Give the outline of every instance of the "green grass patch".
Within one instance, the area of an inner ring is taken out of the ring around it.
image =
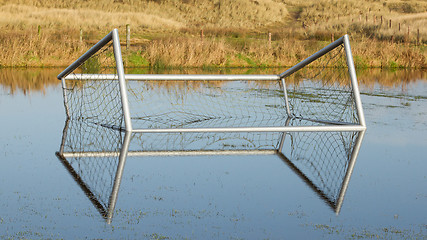
[[[248,64],[249,66],[253,67],[257,67],[257,65],[255,61],[254,61],[246,55],[244,54],[239,53],[235,55],[237,56],[236,57],[241,60],[242,60]]]
[[[360,56],[356,56],[358,55],[354,56],[353,56],[355,68],[361,69],[365,69],[369,67],[369,66],[365,59]]]
[[[137,52],[132,52],[129,54],[125,56],[125,63],[127,67],[148,67],[149,65],[149,61],[143,57],[142,52],[140,51],[135,51]]]

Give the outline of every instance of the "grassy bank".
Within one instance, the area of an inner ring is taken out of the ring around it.
[[[399,67],[426,68],[427,20],[427,2],[414,0],[406,1],[391,0],[385,1],[350,1],[331,3],[325,0],[315,1],[258,0],[254,1],[236,0],[199,1],[189,0],[153,0],[139,1],[125,0],[77,1],[49,0],[45,1],[25,0],[0,0],[0,46],[3,51],[0,57],[0,66],[67,66],[113,28],[119,28],[123,45],[125,38],[125,24],[131,24],[131,49],[123,50],[125,65],[129,67],[150,67],[155,68],[178,67],[256,67],[289,66],[293,65],[344,34],[349,32],[356,65],[360,67],[371,67],[394,68]],[[271,42],[267,39],[271,33]]]

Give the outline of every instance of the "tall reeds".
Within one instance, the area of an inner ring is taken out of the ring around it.
[[[216,38],[203,38],[192,36],[158,39],[144,42],[131,48],[131,50],[123,52],[126,66],[162,68],[175,67],[204,67],[208,66],[221,67],[259,67],[292,66],[329,43],[312,40],[296,40],[292,38],[285,38],[273,41],[270,47],[267,40],[246,38],[237,43],[228,37]],[[31,31],[0,31],[0,43],[2,51],[0,58],[0,66],[38,67],[43,66],[64,66],[68,65],[80,56],[96,41],[96,37],[87,43],[79,41],[79,30],[67,30],[63,32],[51,31],[43,31],[39,34],[35,28]],[[356,65],[360,68],[371,67],[381,67],[390,68],[403,67],[426,68],[426,53],[408,45],[367,38],[360,38],[351,42]]]
[[[163,68],[169,66],[178,67],[182,66],[185,67],[215,66],[225,66],[229,57],[233,54],[234,50],[222,40],[204,40],[197,38],[167,38],[169,39],[153,40],[146,48],[143,55],[148,61],[150,66],[156,68]]]
[[[30,67],[51,66],[64,66],[69,64],[70,59],[75,59],[87,50],[87,46],[85,44],[75,40],[71,36],[76,36],[76,31],[74,30],[38,32],[36,28],[32,30],[18,31],[0,31],[0,42],[2,53],[0,56],[0,66]]]

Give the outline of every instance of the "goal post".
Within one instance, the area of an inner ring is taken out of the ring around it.
[[[342,37],[281,74],[259,75],[206,75],[166,74],[125,74],[122,60],[118,30],[114,29],[78,59],[57,76],[62,82],[66,112],[68,117],[82,119],[110,128],[138,133],[203,132],[266,132],[363,131],[366,127],[348,36]],[[300,119],[301,125],[285,126],[286,118]]]
[[[349,38],[347,34],[320,50],[314,54],[295,65],[279,75],[281,79],[285,79],[311,63],[316,60],[320,58],[331,51],[342,45],[344,49],[346,57],[346,61],[348,69],[349,76],[356,109],[359,120],[359,124],[364,127],[366,127],[360,94],[356,74]],[[292,115],[291,110],[290,112],[288,101],[287,102],[287,108],[288,114]],[[287,96],[287,94],[284,95]]]
[[[109,33],[85,53],[58,75],[57,78],[61,80],[64,91],[64,102],[66,110],[67,116],[70,117],[70,111],[68,103],[68,97],[66,91],[65,91],[68,87],[66,81],[67,77],[72,73],[78,68],[85,64],[89,59],[95,55],[107,45],[107,44],[112,43],[115,63],[115,70],[114,79],[119,81],[118,82],[121,99],[121,108],[124,120],[125,128],[128,131],[132,131],[132,127],[130,117],[125,82],[125,77],[124,70],[119,37],[118,29],[114,29]],[[100,79],[94,76],[87,78],[80,78],[80,80],[89,79]],[[103,67],[112,67],[111,65],[109,66],[100,66]],[[119,127],[118,125],[113,127]]]

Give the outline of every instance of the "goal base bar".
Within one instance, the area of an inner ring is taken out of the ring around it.
[[[224,74],[225,75],[219,74],[159,74],[125,74],[125,80],[142,81],[202,81],[240,81],[238,80],[247,81],[275,81],[280,80],[280,75],[260,75]],[[117,75],[115,74],[70,74],[63,79],[68,80],[100,80],[98,79],[107,80],[118,80]]]
[[[168,151],[131,151],[127,152],[127,157],[135,157],[158,156],[202,156],[225,155],[274,155],[279,152],[276,150],[220,150],[222,151],[214,150],[199,150],[177,151],[172,150]],[[61,153],[57,152],[57,154],[65,158],[81,158],[104,157],[119,157],[121,152],[65,152]]]
[[[366,130],[366,126],[356,125],[330,125],[326,126],[294,126],[272,127],[240,127],[218,128],[187,128],[165,129],[134,129],[130,132],[137,133],[174,133],[197,132],[343,132],[358,131],[362,131]]]

